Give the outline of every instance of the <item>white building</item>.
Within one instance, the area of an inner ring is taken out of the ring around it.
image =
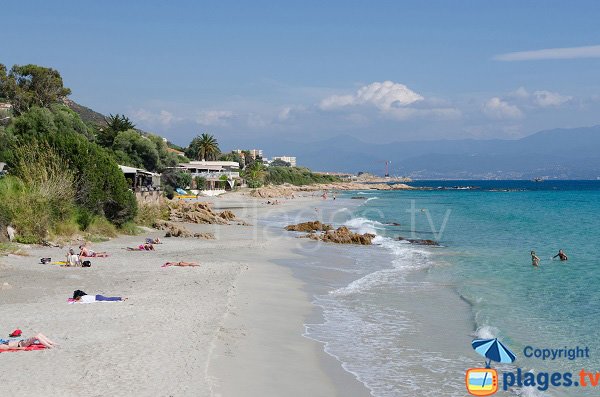
[[[270,161],[279,160],[289,163],[292,167],[296,167],[296,157],[294,156],[274,156]]]
[[[209,188],[216,188],[222,180],[221,178],[225,176],[232,186],[234,180],[240,180],[239,167],[238,162],[224,161],[192,161],[188,163],[181,163],[176,167],[171,168],[190,173],[194,177],[198,176],[206,179],[209,184]]]
[[[263,157],[263,150],[259,149],[253,149],[245,151],[248,152],[251,158],[254,160],[258,157]],[[243,155],[244,150],[238,149],[232,151],[236,153],[238,154]]]

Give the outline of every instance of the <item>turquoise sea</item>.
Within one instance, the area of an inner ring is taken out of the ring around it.
[[[324,221],[347,226],[357,231],[377,233],[376,247],[330,247],[326,256],[312,249],[304,253],[311,259],[295,266],[296,274],[310,283],[315,305],[320,309],[321,317],[307,325],[306,336],[322,342],[326,351],[338,359],[343,367],[366,385],[374,396],[466,396],[464,370],[484,365],[483,358],[470,349],[470,341],[477,337],[499,337],[518,357],[514,364],[493,366],[500,370],[511,370],[559,372],[600,371],[600,260],[598,254],[600,235],[600,181],[421,181],[412,184],[430,190],[349,192],[338,195],[338,201],[324,204],[320,216]],[[589,348],[590,358],[545,360],[524,357],[523,349],[527,346],[538,348]],[[596,395],[600,389],[551,387],[546,391],[531,387],[501,391],[496,395]],[[400,237],[437,240],[441,247],[420,246],[396,240]],[[535,250],[541,261],[539,269],[531,265],[530,250]],[[570,259],[564,262],[551,258],[562,248]]]

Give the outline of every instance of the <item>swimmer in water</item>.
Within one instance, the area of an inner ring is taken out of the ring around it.
[[[540,258],[536,255],[535,251],[531,251],[532,265],[532,266],[537,267],[539,267]]]
[[[562,249],[560,249],[557,255],[554,256],[553,259],[557,257],[559,257],[561,261],[566,261],[568,260],[568,256],[566,255]]]

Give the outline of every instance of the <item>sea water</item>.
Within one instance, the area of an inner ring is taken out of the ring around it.
[[[515,364],[495,366],[499,370],[514,370],[518,366],[524,370],[558,372],[600,371],[600,281],[598,251],[600,235],[600,181],[468,181],[436,182],[428,181],[414,184],[431,190],[351,192],[338,196],[338,204],[331,202],[316,214],[302,214],[306,220],[316,215],[338,226],[343,224],[356,231],[376,234],[375,246],[326,248],[327,255],[312,248],[305,253],[308,259],[294,267],[299,277],[309,278],[315,305],[320,309],[322,317],[306,325],[306,336],[323,343],[325,351],[338,359],[344,368],[367,386],[373,396],[466,396],[464,377],[466,368],[483,366],[485,360],[470,348],[471,339],[497,337],[518,356]],[[589,347],[591,357],[572,361],[567,359],[545,360],[523,357],[524,346],[540,348]],[[555,388],[542,392],[535,388],[512,388],[498,395],[592,395],[597,390],[578,388]],[[441,246],[423,246],[400,241],[398,237],[436,241]],[[532,266],[530,253],[533,249],[541,259],[539,269]],[[565,262],[551,258],[562,248],[570,259]],[[332,260],[333,256],[347,258],[342,262]]]

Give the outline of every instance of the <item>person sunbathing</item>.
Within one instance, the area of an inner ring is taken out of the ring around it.
[[[128,298],[116,297],[108,297],[101,295],[89,295],[84,292],[80,290],[76,290],[73,294],[73,299],[75,302],[86,303],[92,303],[102,301],[107,301],[111,302],[122,301],[126,300]]]
[[[179,262],[167,262],[163,265],[161,267],[177,266],[184,267],[195,267],[200,266],[198,263],[194,262],[185,262],[181,261]]]
[[[86,247],[84,244],[79,247],[80,251],[79,256],[82,257],[108,257],[108,253],[104,252],[96,252]]]
[[[153,244],[145,243],[143,244],[141,244],[137,247],[127,247],[126,250],[131,251],[154,251],[154,247]]]
[[[48,348],[52,348],[56,346],[56,343],[52,341],[42,334],[39,333],[34,336],[30,338],[26,339],[19,340],[5,341],[0,345],[0,350],[24,350],[28,347],[35,344],[40,344]]]

